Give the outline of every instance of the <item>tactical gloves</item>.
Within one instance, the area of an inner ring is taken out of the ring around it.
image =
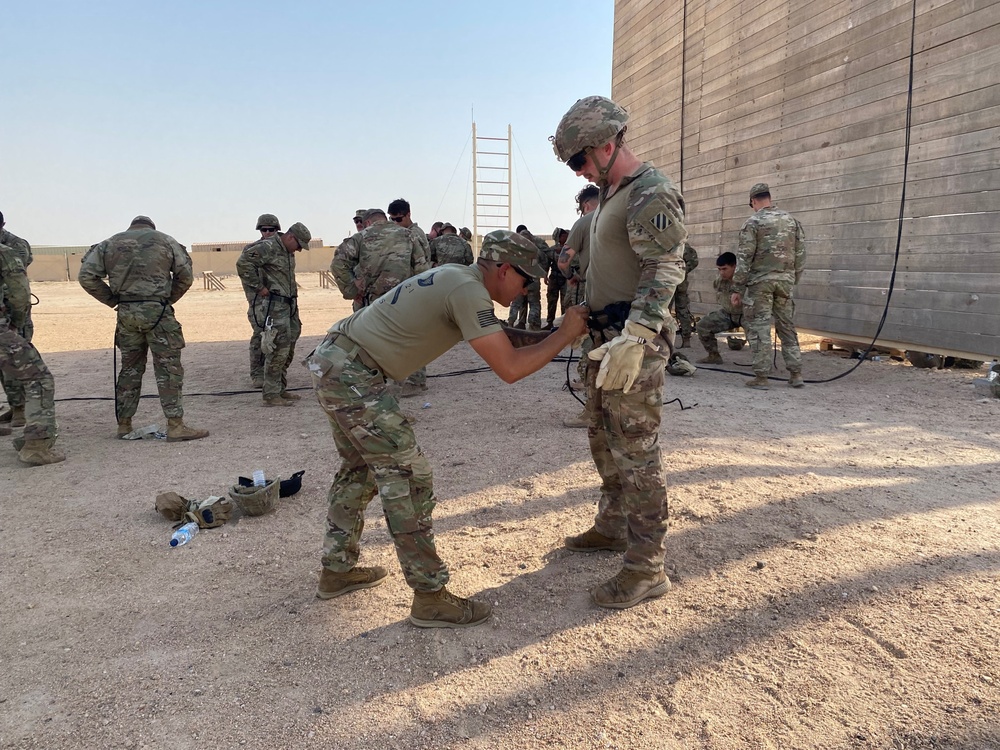
[[[625,324],[624,331],[617,337],[590,352],[587,356],[592,360],[601,362],[595,384],[597,388],[608,390],[620,389],[627,395],[641,370],[645,347],[649,346],[658,349],[652,342],[657,333],[633,321],[629,320]]]

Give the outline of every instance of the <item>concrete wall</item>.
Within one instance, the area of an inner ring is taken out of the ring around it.
[[[738,230],[749,214],[747,189],[756,182],[768,182],[778,205],[800,218],[807,232],[808,270],[797,290],[796,319],[802,329],[871,340],[882,315],[901,226],[896,282],[881,340],[906,348],[997,356],[1000,344],[1000,3],[959,0],[765,0],[756,4],[734,0],[616,0],[612,95],[631,112],[628,139],[635,150],[679,183],[687,203],[686,224],[703,261],[692,277],[692,308],[701,312],[713,308],[711,282],[716,255],[736,247]],[[912,108],[907,118],[911,60],[913,65]],[[900,225],[900,199],[905,185],[906,200]]]

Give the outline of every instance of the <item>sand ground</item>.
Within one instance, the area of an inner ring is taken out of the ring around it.
[[[927,371],[894,362],[870,362],[836,382],[748,393],[739,374],[701,370],[692,378],[668,378],[667,393],[692,409],[664,406],[662,436],[672,510],[666,562],[674,590],[661,598],[619,613],[592,606],[586,591],[620,568],[616,554],[570,554],[561,540],[590,526],[599,490],[584,431],[559,426],[578,406],[564,390],[565,368],[557,363],[510,387],[491,373],[445,376],[480,363],[465,344],[430,366],[430,389],[412,408],[418,416],[417,435],[435,470],[437,545],[452,571],[452,590],[493,601],[496,615],[485,625],[468,630],[419,630],[406,621],[410,601],[376,499],[367,515],[362,561],[391,569],[385,585],[326,602],[314,599],[328,484],[339,464],[324,416],[308,391],[293,409],[261,409],[259,394],[199,395],[247,388],[245,301],[236,283],[224,292],[191,291],[176,308],[189,344],[184,353],[187,420],[212,435],[194,443],[116,442],[111,400],[61,400],[57,406],[66,463],[22,468],[10,448],[0,451],[0,748],[541,748],[951,748],[958,750],[1000,749],[1000,443],[996,429],[1000,402],[976,400],[969,371]],[[37,284],[36,342],[56,377],[57,398],[111,397],[113,314],[71,284]],[[169,489],[196,499],[219,493],[257,467],[279,476],[305,469],[303,490],[269,515],[202,532],[186,548],[168,548],[169,524],[152,511],[155,494]],[[348,304],[302,279],[303,356]],[[819,381],[847,370],[853,362],[811,346],[804,353],[806,379]],[[163,423],[156,399],[143,400],[135,424]],[[746,374],[750,353],[722,350],[729,370]],[[289,385],[306,390],[308,374],[296,364]]]

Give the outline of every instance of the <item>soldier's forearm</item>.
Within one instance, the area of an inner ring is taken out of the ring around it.
[[[504,324],[503,329],[505,334],[515,348],[533,345],[547,338],[552,333],[549,331],[528,331],[509,327]]]

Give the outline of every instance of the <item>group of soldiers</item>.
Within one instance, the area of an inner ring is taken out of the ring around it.
[[[356,233],[339,245],[330,267],[343,296],[355,302],[355,312],[332,325],[324,339],[305,359],[319,403],[327,415],[341,463],[330,489],[317,597],[328,599],[380,584],[389,573],[383,566],[359,566],[365,507],[378,493],[404,578],[413,591],[409,621],[420,627],[469,627],[485,622],[493,610],[488,602],[451,593],[448,567],[436,552],[432,515],[436,503],[430,466],[397,399],[403,386],[425,387],[414,379],[430,363],[463,339],[505,383],[513,383],[541,369],[568,346],[580,349],[589,447],[600,478],[600,497],[593,525],[563,542],[573,553],[622,552],[622,570],[589,590],[596,606],[622,610],[666,593],[672,585],[663,570],[668,504],[659,438],[665,367],[676,333],[670,306],[693,265],[684,223],[685,201],[670,179],[635,155],[626,140],[628,112],[609,98],[594,95],[578,101],[565,113],[551,139],[557,158],[590,184],[576,198],[581,216],[569,231],[557,230],[553,249],[526,230],[495,230],[485,236],[477,259],[454,228],[440,222],[426,236],[412,220],[405,199],[355,214]],[[156,230],[150,218],[138,215],[127,230],[93,246],[84,258],[78,280],[91,295],[118,311],[116,343],[124,358],[115,391],[119,437],[131,430],[147,349],[152,350],[161,404],[168,419],[167,440],[193,440],[209,434],[184,424],[181,399],[183,335],[171,308],[192,284],[191,258],[174,239]],[[791,288],[801,276],[804,252],[801,224],[771,204],[769,187],[758,183],[750,192],[754,213],[741,230],[738,251],[720,255],[715,286],[722,310],[704,317],[696,328],[713,362],[715,332],[743,324],[754,352],[754,387],[768,386],[770,317],[775,316],[792,387],[801,385],[801,363],[792,318]],[[262,238],[244,248],[237,266],[249,303],[251,375],[261,386],[265,406],[293,404],[285,378],[300,330],[294,257],[312,238],[301,222],[282,232],[277,217],[265,213],[257,223]],[[25,273],[14,236],[0,235],[4,287],[2,375],[24,385],[27,423],[19,456],[28,463],[56,462],[52,380],[29,340]],[[556,282],[545,326],[531,312],[531,292],[544,276],[553,279],[553,264],[566,282]],[[500,323],[493,304],[512,308],[519,298],[528,310],[524,327]],[[552,326],[556,301],[564,304],[561,325]]]

